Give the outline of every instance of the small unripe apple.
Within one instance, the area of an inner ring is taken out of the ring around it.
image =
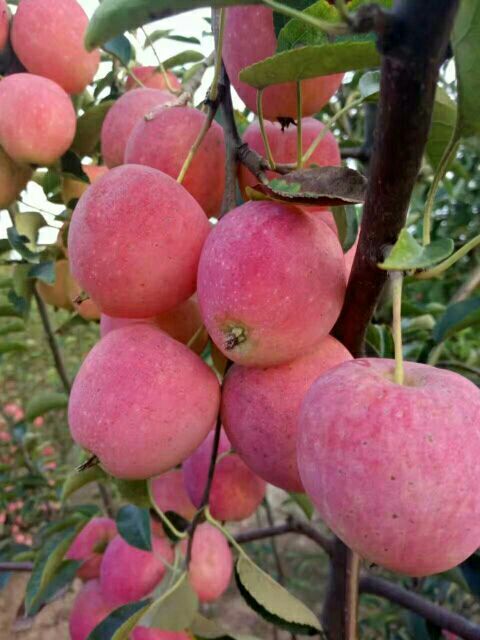
[[[201,354],[208,340],[208,336],[204,330],[200,336],[198,333],[203,324],[196,296],[193,296],[178,306],[172,309],[152,318],[139,319],[125,318],[116,318],[103,314],[101,315],[100,324],[100,332],[102,337],[106,335],[113,330],[139,322],[144,322],[153,324],[170,335],[174,339],[185,344],[192,342],[190,346],[195,352]],[[192,340],[197,334],[199,339]]]
[[[472,382],[455,373],[416,363],[405,362],[405,384],[394,382],[394,361],[385,359],[360,359],[346,362],[320,376],[307,393],[301,407],[298,436],[298,466],[304,487],[325,522],[342,541],[367,560],[397,572],[413,576],[424,576],[448,570],[462,562],[478,548],[480,537],[479,457],[480,453],[480,392]]]
[[[82,561],[82,565],[78,568],[77,575],[83,580],[90,580],[99,576],[100,572],[100,566],[104,552],[108,544],[117,534],[116,524],[112,519],[104,517],[96,517],[91,520],[82,530],[74,540],[65,557],[68,559]]]
[[[87,52],[84,45],[84,37],[88,24],[88,18],[81,5],[75,0],[22,0],[19,4],[13,20],[11,38],[13,47],[17,56],[29,72],[48,78],[62,87],[67,93],[80,94],[93,79],[100,62],[100,51]]]
[[[206,522],[196,528],[193,539],[191,559],[188,569],[188,575],[191,586],[202,603],[212,602],[221,597],[228,587],[231,578],[233,567],[233,556],[227,541],[222,533],[210,523]],[[187,540],[181,542],[182,551],[186,554]]]
[[[7,44],[9,35],[10,11],[6,2],[6,0],[0,0],[0,52],[4,49]]]
[[[63,178],[62,187],[62,199],[65,205],[68,205],[73,199],[79,199],[84,192],[88,189],[89,184],[85,182],[71,178]],[[108,167],[96,165],[84,165],[81,167],[88,177],[91,184],[100,177],[104,175],[108,171]]]
[[[125,165],[115,168],[97,180],[81,197],[74,211],[69,229],[68,242],[71,272],[73,277],[98,305],[103,313],[120,318],[140,318],[151,317],[174,308],[189,298],[195,292],[197,268],[201,250],[210,229],[209,224],[202,209],[185,189],[169,176],[155,169],[138,165]]]
[[[171,102],[174,98],[170,92],[164,90],[144,88],[130,90],[118,99],[108,112],[102,125],[101,134],[101,148],[104,161],[108,168],[112,168],[123,164],[126,145],[132,130],[139,120],[159,106]]]
[[[125,162],[150,166],[166,173],[176,180],[185,161],[206,120],[206,114],[192,107],[165,107],[156,110],[149,119],[140,119],[133,129],[127,144],[125,154]],[[192,160],[182,184],[197,201],[209,217],[219,215],[225,186],[225,141],[222,127],[214,121],[211,125],[200,146]]]
[[[136,66],[131,70],[135,77],[143,84],[145,88],[149,88],[166,90],[170,90],[165,79],[165,75],[158,67],[152,66]],[[181,84],[176,75],[172,71],[167,71],[166,74],[167,75],[169,84],[172,90],[177,91],[181,88]],[[128,91],[139,87],[139,85],[132,76],[128,76],[126,83],[126,90]]]
[[[232,85],[250,110],[257,112],[257,93],[256,89],[239,80],[239,73],[244,68],[274,55],[277,49],[277,40],[275,32],[272,9],[262,6],[239,6],[227,9],[223,54],[225,66]],[[268,87],[263,93],[263,111],[265,119],[272,120],[282,117],[297,118],[297,91],[295,82],[288,82]],[[344,74],[335,74],[302,81],[302,116],[309,116],[321,110],[340,86]]]
[[[151,325],[140,323],[111,332],[94,347],[83,363],[74,381],[69,404],[69,421],[72,437],[78,444],[98,456],[102,464],[111,475],[125,479],[146,479],[169,470],[187,458],[205,438],[217,416],[219,404],[219,386],[215,375],[201,359],[186,347]]]
[[[213,341],[228,358],[240,364],[263,367],[290,361],[309,352],[330,332],[342,308],[346,284],[344,258],[338,238],[317,216],[308,214],[295,207],[273,202],[260,202],[252,201],[232,210],[213,228],[205,243],[199,264],[197,293],[204,322]]]
[[[68,150],[73,140],[76,127],[76,115],[70,98],[61,87],[49,79],[28,73],[18,73],[5,77],[0,83],[0,144],[12,159],[20,163],[43,165],[50,165]]]
[[[196,508],[193,504],[186,490],[184,482],[184,473],[182,469],[173,469],[153,479],[151,489],[155,503],[162,512],[173,511],[188,520],[192,519],[196,512]]]
[[[298,471],[296,453],[297,426],[301,402],[312,383],[325,371],[351,358],[350,354],[343,345],[331,336],[326,336],[311,353],[289,363],[269,368],[258,368],[235,365],[228,372],[223,385],[222,402],[222,418],[225,429],[235,451],[252,470],[266,481],[287,491],[302,492],[303,488]]]
[[[70,615],[69,622],[70,640],[86,640],[95,627],[101,623],[111,613],[112,608],[106,601],[102,592],[99,580],[92,580],[85,583],[75,599]]]
[[[47,304],[54,307],[69,310],[73,308],[68,289],[70,276],[68,260],[62,259],[55,262],[55,281],[52,285],[38,279],[35,285],[38,292],[43,301]]]
[[[168,540],[152,537],[152,551],[145,551],[129,545],[119,534],[110,543],[103,557],[100,570],[100,583],[106,602],[115,607],[139,600],[146,596],[160,583],[166,572],[166,564],[172,564],[174,554]]]
[[[218,455],[209,500],[209,505],[212,516],[221,521],[240,521],[249,517],[255,512],[265,496],[265,482],[251,471],[236,453],[230,452],[232,448],[227,436],[222,431],[218,451]],[[214,438],[213,430],[200,446],[183,464],[185,485],[189,496],[195,506],[200,507],[207,480]]]
[[[297,163],[297,127],[292,125],[287,128],[283,129],[279,123],[265,122],[265,129],[275,163],[288,164]],[[341,160],[339,145],[331,132],[327,131],[308,161],[305,165],[307,167],[313,164],[321,166],[340,166]],[[325,128],[324,124],[313,118],[303,118],[302,123],[302,139],[303,153],[305,153],[317,137]],[[253,150],[265,157],[266,153],[258,121],[254,121],[245,131],[242,138]],[[247,186],[253,187],[259,180],[243,165],[239,166],[239,182],[243,195]],[[268,179],[281,178],[282,176],[274,172],[267,171]]]
[[[32,169],[27,165],[18,163],[13,160],[6,154],[4,150],[0,146],[0,209],[6,208],[16,200],[20,193],[26,186],[32,175]]]

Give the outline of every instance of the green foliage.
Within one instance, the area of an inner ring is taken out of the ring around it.
[[[116,609],[91,632],[86,640],[127,640],[130,633],[148,608],[151,600],[144,600],[122,606]]]
[[[235,571],[235,576],[238,588],[248,605],[264,618],[279,627],[286,629],[292,633],[296,633],[308,635],[317,635],[322,629],[319,621],[313,612],[299,600],[293,596],[261,569],[249,558],[242,553],[237,560]]]
[[[150,519],[149,513],[147,509],[142,509],[133,505],[126,505],[119,510],[117,517],[117,528],[120,535],[132,546],[142,550],[148,551],[152,551],[152,537]]]
[[[462,301],[449,305],[444,313],[439,319],[433,332],[433,337],[436,342],[440,342],[453,335],[459,331],[468,327],[477,326],[480,324],[480,299],[479,297],[468,300]]]
[[[99,141],[102,124],[108,112],[114,101],[105,101],[88,109],[77,121],[77,127],[75,137],[72,145],[72,149],[81,156],[92,153]]]
[[[25,410],[25,416],[26,420],[32,421],[36,418],[43,415],[48,412],[53,410],[66,408],[68,403],[68,398],[66,394],[62,393],[46,392],[42,392],[32,397],[27,404]]]
[[[435,241],[425,246],[420,245],[406,229],[403,229],[400,234],[396,243],[386,259],[378,265],[382,269],[390,271],[406,271],[420,269],[424,269],[442,261],[452,254],[454,249],[454,244],[453,240],[446,238]]]
[[[191,587],[186,573],[182,573],[177,579],[172,587],[161,594],[159,598],[155,600],[148,611],[148,626],[155,628],[173,631],[180,631],[189,628],[198,611],[199,605],[198,597]]]

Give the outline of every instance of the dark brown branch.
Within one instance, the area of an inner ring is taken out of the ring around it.
[[[68,377],[61,353],[53,332],[47,310],[45,304],[34,286],[33,291],[41,320],[54,361],[55,367],[65,390],[68,395],[71,389],[71,385]]]
[[[235,538],[241,544],[286,534],[293,533],[301,534],[311,539],[328,554],[331,555],[333,551],[333,540],[320,532],[314,527],[307,523],[290,518],[283,524],[248,531],[236,535]]]
[[[237,150],[239,139],[238,131],[235,124],[233,106],[232,102],[230,80],[223,64],[222,66],[222,73],[220,82],[223,86],[223,99],[221,105],[221,110],[225,124],[224,129],[226,149],[226,180],[224,196],[222,204],[221,216],[236,207],[237,162]]]
[[[0,572],[31,572],[33,568],[33,562],[0,562]]]
[[[349,283],[344,308],[333,332],[355,356],[362,353],[365,333],[388,275],[376,266],[383,258],[388,247],[394,244],[405,221],[411,195],[419,170],[429,128],[439,68],[444,58],[454,17],[459,0],[396,0],[394,6],[394,30],[389,29],[378,45],[383,53],[381,72],[381,86],[376,140],[374,145],[358,250]]]
[[[378,596],[413,612],[439,627],[449,631],[467,640],[480,640],[480,626],[474,624],[461,616],[427,600],[423,597],[400,586],[378,577],[364,575],[360,581],[360,592]]]

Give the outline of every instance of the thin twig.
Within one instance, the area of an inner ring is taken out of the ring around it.
[[[275,537],[270,537],[270,543],[271,547],[277,570],[278,581],[282,584],[284,583],[285,576],[278,549],[276,544]],[[271,506],[268,500],[267,496],[265,496],[264,501],[264,506],[267,518],[268,523],[270,527],[274,526],[274,520],[272,511]]]
[[[0,562],[0,572],[31,572],[33,568],[33,562]]]
[[[333,554],[333,540],[323,534],[314,527],[305,522],[297,520],[293,518],[289,518],[285,523],[281,524],[240,533],[235,536],[236,541],[242,544],[245,543],[286,534],[291,533],[301,534],[311,539],[329,555]]]
[[[67,394],[70,394],[71,386],[59,347],[54,335],[50,322],[46,306],[40,295],[38,293],[35,287],[33,287],[33,294],[35,298],[41,320],[54,361],[57,372]]]

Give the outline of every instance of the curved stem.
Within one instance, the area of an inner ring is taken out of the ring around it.
[[[141,28],[147,43],[151,48],[156,59],[161,72],[165,82],[167,88],[172,94],[179,93],[172,86],[167,72],[165,68],[163,63],[158,55],[158,54],[150,37],[143,26]]]
[[[303,166],[309,160],[320,143],[325,137],[335,123],[346,113],[351,109],[357,107],[364,101],[363,96],[347,102],[347,104],[341,109],[326,123],[324,127],[311,144],[310,146],[304,154],[302,160]]]
[[[171,532],[179,539],[185,539],[188,533],[179,531],[173,524],[169,519],[163,512],[156,504],[153,493],[151,485],[151,480],[147,480],[147,488],[150,501],[153,508],[162,521],[163,524],[168,527]]]
[[[431,240],[431,225],[434,202],[437,191],[451,161],[455,155],[459,142],[456,129],[444,151],[444,152],[439,165],[436,171],[427,197],[424,214],[423,229],[423,244],[428,245]]]
[[[236,550],[243,556],[248,557],[247,555],[235,538],[225,527],[212,516],[207,505],[204,511],[206,520],[207,521],[223,533],[223,534]]]
[[[292,18],[296,18],[330,35],[339,35],[348,33],[348,27],[343,23],[334,23],[323,20],[321,20],[301,11],[296,10],[288,6],[274,0],[263,0],[263,3],[278,12]]]
[[[226,17],[226,12],[224,8],[219,11],[219,16],[218,39],[216,45],[216,50],[214,70],[214,75],[209,93],[209,99],[212,101],[216,101],[218,94],[218,86],[220,79],[222,68],[222,56],[224,36]]]
[[[263,143],[265,148],[266,158],[269,166],[272,171],[275,167],[275,162],[273,157],[265,127],[263,112],[263,89],[257,90],[257,112],[259,121],[259,125]]]
[[[467,254],[473,249],[480,245],[480,233],[444,261],[432,268],[428,270],[415,274],[415,278],[421,280],[429,279],[440,275],[459,260]]]
[[[395,366],[394,379],[397,384],[404,384],[404,378],[403,353],[402,338],[401,315],[402,299],[403,275],[400,271],[399,272],[391,273],[392,282],[393,302],[393,315],[392,330],[394,343],[395,359]]]
[[[302,133],[302,85],[300,80],[296,83],[297,85],[297,168],[301,169],[303,165],[303,151],[302,144],[303,146]]]

